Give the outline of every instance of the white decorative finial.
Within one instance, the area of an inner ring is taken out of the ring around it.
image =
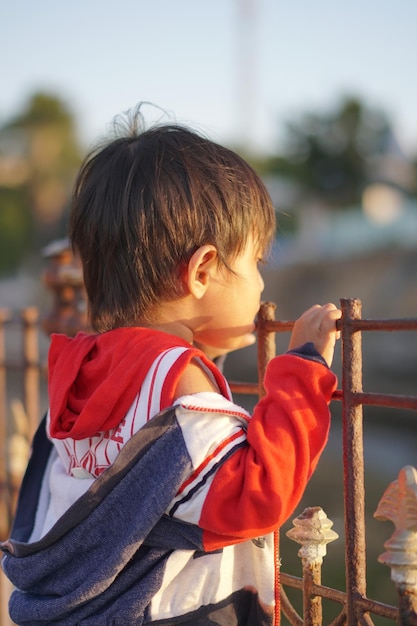
[[[384,545],[387,551],[378,558],[378,561],[391,567],[391,578],[396,584],[417,585],[417,471],[411,466],[407,466],[399,471],[398,479],[390,484],[381,498],[374,516],[377,520],[384,521],[389,520],[395,525],[395,531],[391,537]]]
[[[338,538],[338,534],[331,529],[333,523],[327,516],[321,507],[309,507],[304,509],[303,513],[293,520],[294,528],[290,529],[286,534],[289,538],[298,543],[302,546],[298,553],[301,558],[306,560],[309,564],[322,563],[323,558],[326,554],[326,545]]]

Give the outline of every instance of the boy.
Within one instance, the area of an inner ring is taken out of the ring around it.
[[[3,568],[16,587],[10,601],[10,613],[16,624],[170,624],[277,625],[278,566],[275,562],[274,532],[294,510],[326,444],[329,426],[329,402],[337,381],[330,370],[340,312],[333,304],[312,307],[295,324],[288,353],[272,360],[265,375],[266,396],[256,405],[253,416],[234,404],[226,380],[210,359],[195,345],[208,346],[209,354],[221,354],[249,343],[264,284],[257,268],[275,233],[275,211],[265,187],[250,166],[235,153],[179,126],[160,126],[111,141],[91,155],[82,167],[76,184],[70,220],[70,239],[82,261],[91,321],[97,335],[53,336],[49,356],[49,412],[35,439],[33,453],[22,488],[12,538],[3,544]]]

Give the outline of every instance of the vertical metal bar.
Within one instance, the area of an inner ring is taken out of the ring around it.
[[[401,585],[397,585],[397,588],[399,596],[399,600],[397,624],[399,626],[407,626],[410,622],[410,616],[417,616],[417,594],[414,586]]]
[[[303,622],[305,626],[320,626],[322,622],[322,597],[314,593],[314,587],[321,584],[321,570],[323,559],[327,552],[327,544],[337,539],[338,535],[332,529],[333,523],[320,507],[308,507],[297,517],[293,521],[293,528],[286,533],[288,537],[302,546],[297,555],[302,559],[303,583]]]
[[[5,539],[9,530],[10,520],[10,497],[9,492],[7,462],[8,456],[7,443],[8,439],[7,416],[6,383],[6,360],[5,337],[5,323],[9,320],[11,315],[8,309],[2,308],[0,311],[0,539]]]
[[[258,314],[257,325],[257,332],[258,352],[257,356],[258,360],[258,378],[259,398],[261,398],[265,395],[265,391],[263,383],[266,369],[268,363],[276,354],[275,331],[268,329],[268,323],[275,321],[275,313],[276,307],[275,303],[265,302],[261,304]]]
[[[321,585],[321,563],[314,563],[310,565],[304,562],[303,563],[303,584],[304,588],[303,597],[303,613],[305,626],[320,626],[322,623],[322,601],[321,597],[317,595],[313,595],[312,589],[314,584]]]
[[[347,622],[348,626],[356,625],[363,620],[362,610],[356,606],[355,599],[366,595],[366,572],[364,490],[363,427],[363,414],[362,405],[355,400],[355,392],[362,392],[362,352],[361,333],[355,331],[350,321],[361,318],[361,302],[356,299],[341,299],[342,319],[341,331],[342,341],[342,380],[343,394],[342,398],[344,479],[345,505],[345,532],[346,546],[345,551],[347,606]]]
[[[8,611],[8,603],[13,587],[0,568],[0,626],[12,626],[12,622],[10,619]]]
[[[28,307],[22,311],[23,329],[23,344],[24,370],[24,389],[25,407],[29,422],[29,437],[32,438],[38,425],[39,419],[39,396],[40,374],[40,367],[38,337],[38,329],[39,315],[37,307]]]
[[[275,313],[276,307],[275,303],[265,302],[261,304],[258,314],[257,325],[257,336],[258,350],[257,354],[258,366],[258,395],[260,400],[265,394],[265,389],[263,384],[266,368],[269,362],[276,354],[275,330],[268,329],[268,322],[275,322]],[[278,528],[274,532],[274,546],[275,576],[274,584],[275,598],[275,610],[274,623],[279,624],[280,622],[281,605],[280,596],[280,533]]]

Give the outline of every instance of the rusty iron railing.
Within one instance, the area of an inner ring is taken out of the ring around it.
[[[0,309],[0,464],[0,536],[4,537],[9,528],[16,498],[22,475],[13,471],[17,464],[16,460],[10,464],[10,447],[13,443],[13,437],[20,432],[29,442],[39,424],[39,405],[40,382],[43,368],[40,361],[39,348],[39,317],[37,307],[28,307],[18,313],[14,313],[10,310],[5,308]],[[10,399],[6,393],[8,378],[12,373],[21,374],[21,379],[17,385],[18,389]],[[7,332],[13,332],[13,353],[10,358],[6,353],[6,338]],[[20,419],[24,410],[25,425]]]
[[[362,388],[362,331],[382,330],[387,331],[417,330],[417,319],[361,319],[361,301],[354,299],[341,299],[342,319],[337,323],[341,332],[342,352],[342,388],[335,391],[334,400],[342,402],[344,482],[345,556],[346,592],[320,585],[320,570],[327,543],[336,538],[324,512],[318,507],[307,509],[295,521],[295,530],[289,531],[288,536],[303,545],[301,551],[303,577],[299,578],[281,572],[281,605],[283,613],[292,625],[310,624],[319,626],[322,622],[321,598],[341,604],[342,609],[331,624],[373,624],[371,613],[403,624],[417,624],[417,553],[412,562],[406,556],[412,546],[417,551],[417,501],[409,504],[409,491],[413,492],[413,483],[395,490],[404,496],[393,503],[382,499],[375,516],[379,519],[389,519],[396,525],[397,541],[385,545],[394,549],[396,557],[392,557],[392,551],[380,557],[380,561],[396,569],[392,576],[397,588],[399,599],[399,608],[366,597],[365,501],[363,435],[363,405],[370,405],[417,410],[417,395],[409,396],[364,392]],[[275,333],[290,331],[294,322],[274,320],[275,303],[264,303],[259,312],[257,328],[258,338],[258,379],[262,381],[268,361],[275,356]],[[303,594],[303,618],[292,606],[284,590],[286,586],[301,590]],[[242,393],[264,393],[256,384],[231,383],[232,391]],[[406,533],[406,541],[399,545],[397,536]],[[406,481],[401,473],[396,484]],[[397,573],[402,566],[406,574]],[[415,475],[407,468],[407,476]]]
[[[28,307],[17,313],[5,308],[0,308],[0,538],[4,540],[9,532],[19,489],[30,451],[30,442],[39,422],[40,400],[40,392],[45,367],[41,363],[39,348],[39,314],[36,307]],[[7,626],[11,623],[8,616],[7,605],[12,586],[0,571],[0,626]],[[10,393],[6,393],[10,387],[14,388]],[[10,378],[15,379],[10,386]]]

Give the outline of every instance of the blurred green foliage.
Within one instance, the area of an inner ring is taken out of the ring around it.
[[[20,188],[14,189],[3,188],[0,188],[0,267],[2,273],[7,273],[15,269],[19,264],[26,251],[30,245],[33,231],[32,217],[27,209],[28,205],[25,189]]]
[[[364,188],[370,183],[387,175],[381,168],[382,160],[395,160],[410,171],[409,180],[404,191],[409,194],[416,194],[417,172],[416,163],[406,159],[396,141],[395,134],[387,115],[381,111],[370,107],[360,99],[349,95],[340,100],[334,110],[324,113],[316,113],[306,112],[297,119],[289,121],[286,125],[282,149],[276,155],[263,159],[257,159],[255,165],[262,174],[274,174],[290,180],[299,185],[302,197],[316,200],[332,209],[350,207],[360,203]],[[399,181],[387,177],[383,182],[397,186]]]
[[[81,160],[81,148],[77,137],[75,119],[65,102],[54,95],[39,92],[34,94],[17,114],[0,128],[0,274],[10,273],[17,269],[23,260],[34,251],[38,252],[41,247],[55,238],[63,235],[63,224],[65,213],[74,179]]]

